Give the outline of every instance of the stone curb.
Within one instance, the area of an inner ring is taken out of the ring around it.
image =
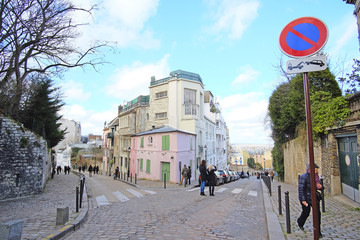
[[[267,229],[269,237],[270,240],[285,240],[285,237],[283,232],[279,221],[276,214],[273,210],[273,207],[270,200],[269,194],[267,190],[267,187],[263,181],[261,181],[262,185],[263,197],[265,211],[265,215],[267,224]]]
[[[80,228],[80,227],[86,220],[88,215],[89,207],[89,198],[87,197],[84,206],[80,209],[80,213],[79,214],[71,223],[69,222],[63,227],[62,228],[55,231],[51,234],[42,239],[47,240],[47,239],[52,240],[56,240],[60,239],[69,233],[76,230]],[[84,175],[78,172],[74,171],[72,171],[72,173],[80,177],[85,177]],[[86,192],[86,196],[87,196],[87,192]],[[85,191],[86,189],[86,187],[85,186]],[[85,185],[86,186],[86,182]]]

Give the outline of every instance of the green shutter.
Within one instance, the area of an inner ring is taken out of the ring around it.
[[[140,170],[143,170],[143,158],[140,158]]]
[[[146,172],[149,173],[150,173],[150,166],[151,160],[147,159],[146,162]]]
[[[144,137],[141,137],[141,147],[144,147]]]
[[[162,136],[162,150],[170,150],[170,137],[169,135],[166,135]]]

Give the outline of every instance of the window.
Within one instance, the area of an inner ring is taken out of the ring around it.
[[[149,113],[146,114],[146,119],[149,120]]]
[[[157,98],[162,98],[167,97],[167,91],[163,91],[163,92],[156,93],[156,98],[159,99]]]
[[[141,137],[141,142],[140,147],[144,147],[144,137]]]
[[[169,149],[170,143],[170,137],[169,135],[165,135],[163,136],[162,137],[162,150],[169,150],[170,148]]]
[[[185,115],[197,115],[196,97],[196,90],[188,89],[184,89],[184,101],[185,111]]]
[[[148,144],[152,144],[153,143],[153,139],[152,136],[149,136],[148,139]]]
[[[149,173],[150,173],[150,168],[151,160],[147,159],[146,162],[146,172]]]
[[[140,169],[142,172],[143,168],[143,158],[140,158]]]
[[[162,112],[164,113],[156,113],[156,119],[166,118],[167,116],[167,112]]]
[[[120,158],[121,162],[121,165],[119,166],[123,166],[123,157]]]

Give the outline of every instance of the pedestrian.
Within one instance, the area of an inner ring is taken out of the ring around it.
[[[100,173],[99,172],[99,166],[96,166],[96,174]]]
[[[89,177],[93,176],[92,175],[93,168],[91,164],[88,168],[89,173]]]
[[[81,172],[81,166],[78,167],[79,172]]]
[[[192,175],[191,168],[189,165],[187,175],[188,183],[190,186],[191,182],[191,177]]]
[[[67,166],[68,174],[70,174],[70,171],[71,169],[69,165]]]
[[[82,167],[82,171],[85,172],[86,166],[84,164]]]
[[[67,172],[67,166],[64,166],[64,173],[66,176]]]
[[[95,177],[96,170],[96,166],[93,167],[93,173]]]
[[[57,176],[59,174],[60,170],[61,167],[59,166],[57,166],[56,170],[57,172]]]
[[[215,172],[217,169],[216,170],[216,166],[212,166],[211,163],[208,167],[208,177],[209,191],[209,195],[211,196],[215,196],[214,194],[214,190],[216,182],[216,177],[217,177],[215,173]]]
[[[184,163],[184,166],[182,170],[182,177],[180,183],[181,186],[183,182],[183,180],[185,180],[185,186],[186,188],[187,179],[187,175],[188,169]]]
[[[199,168],[201,181],[200,188],[200,195],[205,196],[206,196],[204,192],[204,190],[207,178],[206,163],[206,161],[204,160],[202,160],[200,165]]]
[[[272,182],[273,182],[274,176],[274,171],[272,169],[270,172],[270,177]]]
[[[306,173],[300,176],[298,187],[299,200],[302,208],[302,211],[300,216],[297,220],[298,225],[301,230],[304,230],[304,225],[310,213],[310,209],[313,204],[317,204],[317,208],[319,229],[319,237],[322,238],[321,227],[320,228],[321,223],[320,202],[321,198],[321,194],[317,191],[316,192],[317,198],[314,202],[311,197],[311,188],[310,171],[310,167],[308,164],[307,167]],[[313,164],[315,165],[315,171],[316,189],[319,190],[323,189],[323,186],[322,186],[319,178],[318,171],[319,168],[317,164]]]
[[[52,170],[52,178],[53,178],[56,172],[56,170],[55,165]]]
[[[116,167],[115,172],[114,180],[118,178],[119,172],[119,167]]]

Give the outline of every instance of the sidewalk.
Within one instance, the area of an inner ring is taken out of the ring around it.
[[[301,208],[298,198],[298,191],[297,186],[281,182],[275,180],[271,183],[272,189],[272,195],[270,198],[267,187],[263,183],[263,188],[264,196],[268,195],[274,212],[277,216],[283,232],[286,239],[313,239],[313,234],[312,215],[311,213],[304,227],[306,229],[303,231],[298,228],[296,220],[300,216]],[[360,205],[352,201],[343,195],[331,197],[325,196],[325,212],[322,212],[321,204],[320,202],[321,214],[321,230],[323,235],[323,239],[360,239]],[[287,233],[285,210],[285,191],[289,191],[290,218],[291,228],[291,233]],[[281,187],[282,215],[279,215],[278,204],[278,188],[279,184]]]
[[[79,176],[72,173],[66,176],[63,172],[59,175],[55,174],[53,179],[49,179],[42,194],[13,199],[9,199],[0,201],[0,222],[3,223],[13,220],[24,220],[24,222],[21,239],[58,239],[68,231],[73,230],[78,227],[80,223],[86,219],[88,208],[86,193],[84,194],[83,205],[79,212],[76,212],[76,187],[79,186]],[[57,208],[62,208],[64,207],[69,207],[69,222],[64,225],[56,226],[56,216]]]

